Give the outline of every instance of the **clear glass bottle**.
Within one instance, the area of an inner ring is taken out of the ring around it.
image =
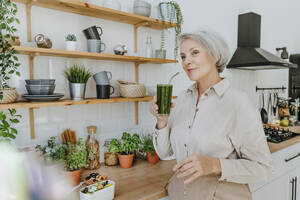
[[[98,134],[96,133],[97,127],[95,126],[89,126],[87,127],[88,133],[87,141],[88,157],[89,164],[88,169],[92,170],[97,169],[100,167],[100,151],[99,147]]]
[[[149,58],[153,57],[153,50],[152,45],[151,36],[148,36],[146,42],[145,57],[151,57]]]

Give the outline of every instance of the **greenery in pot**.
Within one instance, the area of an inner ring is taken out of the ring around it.
[[[2,111],[0,113],[0,141],[5,141],[9,142],[14,139],[15,139],[18,132],[13,126],[15,124],[19,123],[19,118],[21,118],[21,115],[16,114],[16,110],[14,109],[8,109],[9,113],[6,113]]]
[[[48,139],[47,144],[44,146],[38,145],[35,147],[36,151],[40,152],[44,157],[46,162],[57,161],[61,159],[62,155],[64,155],[65,149],[63,145],[56,142],[56,137],[53,136]]]
[[[171,16],[171,18],[172,19],[167,19],[170,20],[172,22],[174,19],[172,17],[174,16],[176,19],[177,26],[175,28],[175,41],[174,54],[174,58],[176,59],[178,55],[179,46],[178,41],[178,36],[181,32],[182,31],[183,17],[180,7],[178,3],[174,1],[169,1],[167,2],[160,2],[158,5],[159,14],[161,19],[162,19],[163,23],[162,22],[163,29],[161,33],[161,45],[160,49],[163,50],[165,47],[165,30],[166,26],[165,21],[166,21],[168,16]],[[164,14],[163,7],[164,5],[167,9],[166,12],[167,10],[166,17]]]
[[[78,170],[82,168],[88,167],[88,162],[87,158],[88,154],[86,145],[82,138],[79,138],[76,143],[76,144],[69,143],[66,145],[64,145],[65,151],[59,156],[61,156],[60,160],[61,159],[65,165],[65,167],[67,171],[74,171]]]
[[[71,83],[87,83],[88,79],[92,76],[91,72],[90,72],[83,67],[85,66],[79,67],[79,66],[75,64],[70,68],[64,71],[65,78]]]
[[[77,41],[76,35],[74,34],[68,34],[66,37],[66,41],[75,41],[73,42]]]
[[[138,151],[139,150],[139,146],[141,143],[141,141],[139,135],[135,133],[136,134],[131,135],[130,133],[124,132],[123,133],[122,138],[122,142],[119,153],[122,155],[128,155],[133,154],[133,153]]]
[[[108,152],[114,153],[115,154],[121,151],[121,143],[118,139],[114,138],[110,140],[107,146]]]
[[[14,36],[17,31],[14,25],[15,22],[19,24],[19,19],[15,17],[18,10],[16,4],[11,2],[11,0],[2,0],[0,3],[0,61],[0,66],[1,70],[0,77],[0,99],[3,99],[3,94],[2,89],[9,88],[8,81],[14,73],[15,74],[20,77],[20,72],[17,70],[20,65],[18,61],[18,57],[16,56],[17,52],[12,46],[9,42],[9,40],[15,41],[16,37]]]
[[[144,151],[150,153],[152,157],[154,155],[155,151],[155,149],[153,143],[153,138],[151,134],[149,134],[142,137],[142,147]]]

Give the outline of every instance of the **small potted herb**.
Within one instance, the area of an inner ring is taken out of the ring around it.
[[[66,50],[72,51],[76,51],[76,47],[77,39],[75,34],[68,34],[66,37]]]
[[[104,158],[105,164],[109,166],[113,166],[118,164],[118,160],[117,153],[120,152],[121,147],[121,143],[118,139],[114,138],[109,141],[106,141],[104,145],[107,149],[107,152],[104,153]]]
[[[82,169],[88,167],[88,162],[87,158],[88,154],[86,145],[82,138],[79,138],[75,144],[69,143],[65,145],[64,146],[65,151],[62,152],[60,156],[61,156],[60,160],[64,163],[67,175],[72,178],[73,182],[74,185],[78,185],[80,182],[80,178],[82,171]]]
[[[69,87],[70,95],[71,99],[76,101],[78,100],[82,100],[85,98],[85,94],[86,84],[89,78],[92,76],[90,72],[83,67],[85,66],[79,67],[79,66],[75,64],[70,68],[66,70],[65,70],[64,74],[66,78],[69,82]]]
[[[59,161],[61,158],[61,154],[63,153],[64,149],[63,145],[56,142],[56,137],[53,136],[49,138],[46,145],[44,146],[38,145],[35,147],[36,151],[40,152],[43,156],[45,161],[47,164],[50,163],[57,161]]]
[[[147,160],[149,163],[156,164],[159,160],[159,158],[155,150],[153,143],[153,139],[152,135],[148,134],[150,135],[145,135],[142,139],[142,146],[143,150],[147,153]]]
[[[120,150],[118,154],[118,158],[120,163],[120,167],[123,168],[131,168],[132,166],[134,155],[134,153],[138,151],[139,150],[139,146],[141,143],[141,141],[139,135],[135,133],[136,134],[131,135],[130,133],[124,132],[123,131],[121,146]]]
[[[18,132],[17,133],[17,129],[14,128],[13,125],[19,123],[19,118],[21,118],[21,115],[17,115],[15,109],[8,109],[9,113],[6,113],[2,111],[0,113],[0,141],[6,141],[10,142],[14,139],[15,139]]]

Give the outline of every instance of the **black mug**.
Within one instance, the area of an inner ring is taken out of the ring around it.
[[[114,87],[113,87],[110,85],[96,85],[97,93],[97,99],[109,99],[111,94],[113,94],[115,90]],[[112,87],[112,92],[110,92],[110,91]]]
[[[82,31],[87,39],[95,39],[99,40],[101,39],[100,37],[103,33],[102,28],[99,26],[92,26]],[[98,28],[100,30],[100,34],[98,30]]]

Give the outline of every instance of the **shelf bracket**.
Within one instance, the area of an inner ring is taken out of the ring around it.
[[[138,109],[139,111],[138,107],[139,103],[138,105],[139,102],[135,102],[135,124],[138,125],[139,123],[139,114]],[[139,83],[139,63],[137,62],[135,62],[135,82]]]
[[[32,5],[31,0],[30,0],[26,2],[26,7],[27,23],[27,40],[28,42],[32,42],[31,29],[31,9]]]
[[[145,26],[150,25],[149,22],[141,22],[134,25],[134,51],[136,54],[137,50],[137,29],[141,26]]]
[[[29,76],[31,80],[34,79],[34,54],[30,54],[29,57]]]
[[[30,127],[30,131],[31,139],[35,139],[35,134],[34,119],[34,112],[33,108],[29,108],[29,113]]]

